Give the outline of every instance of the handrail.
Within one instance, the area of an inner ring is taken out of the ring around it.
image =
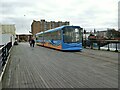
[[[9,51],[12,46],[12,42],[10,42],[6,44],[1,47],[0,48],[0,75],[1,73],[3,68],[6,63],[7,58],[9,54]]]
[[[99,51],[101,48],[102,47],[106,45],[107,45],[107,51],[110,51],[110,47],[109,44],[114,43],[115,45],[115,52],[118,52],[119,51],[119,47],[118,46],[120,43],[120,41],[118,40],[105,40],[100,39],[96,40],[84,40],[83,43],[84,48],[88,47],[87,46],[91,48],[92,49],[94,49],[94,43],[96,43],[96,48],[97,46]]]

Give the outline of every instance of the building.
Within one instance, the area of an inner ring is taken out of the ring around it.
[[[20,42],[28,42],[29,40],[32,36],[32,34],[16,34],[17,40]]]
[[[15,35],[15,31],[16,29],[14,24],[1,24],[1,30],[2,34],[11,34]]]
[[[117,31],[114,29],[109,29],[108,28],[107,33],[106,35],[108,39],[119,39],[120,41],[120,31],[119,30]]]
[[[34,19],[31,25],[31,33],[34,35],[39,32],[44,31],[58,27],[62,26],[63,25],[69,25],[69,22],[67,20],[66,22],[58,21],[59,22],[51,21],[50,22],[43,20],[45,19],[41,19],[41,21],[35,21]]]
[[[106,39],[107,37],[107,31],[105,30],[103,31],[97,31],[97,37],[100,39]]]
[[[41,24],[40,21],[37,21],[33,20],[31,27],[31,32],[34,36],[37,32],[40,32],[40,30],[41,26],[40,28]]]
[[[102,39],[120,39],[120,31],[118,31],[114,29],[109,29],[102,31],[98,31],[97,33],[97,37],[98,37]]]
[[[15,31],[16,31],[15,25],[13,24],[0,24],[0,45],[2,45],[6,44],[10,42],[12,42],[12,45],[15,41],[16,35]]]

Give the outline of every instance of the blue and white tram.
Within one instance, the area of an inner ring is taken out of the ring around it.
[[[43,46],[52,48],[62,50],[71,50],[69,51],[76,50],[82,50],[82,31],[83,29],[79,26],[62,26],[54,29],[52,29],[42,32],[36,34],[36,43],[37,45],[41,45]]]

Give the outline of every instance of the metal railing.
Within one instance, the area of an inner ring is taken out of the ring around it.
[[[2,71],[5,64],[6,64],[7,58],[8,57],[10,52],[9,53],[11,46],[12,48],[12,42],[10,42],[0,48],[0,75]]]
[[[110,46],[110,44],[114,44],[114,51],[116,52],[120,51],[120,41],[118,40],[84,40],[83,43],[83,47],[86,48],[88,47],[92,49],[96,49],[100,50],[104,48],[102,47],[107,48],[104,50],[111,51],[112,50]]]

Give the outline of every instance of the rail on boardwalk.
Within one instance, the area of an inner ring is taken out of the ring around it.
[[[0,47],[0,76],[2,72],[7,60],[7,56],[8,58],[10,51],[11,46],[12,48],[12,42],[10,42],[5,45]]]
[[[87,41],[89,40],[84,40],[83,43],[84,48],[87,48],[88,47],[92,49],[95,49],[102,50],[100,49],[104,50],[102,49],[109,51],[111,51],[120,52],[120,40],[91,40]]]

